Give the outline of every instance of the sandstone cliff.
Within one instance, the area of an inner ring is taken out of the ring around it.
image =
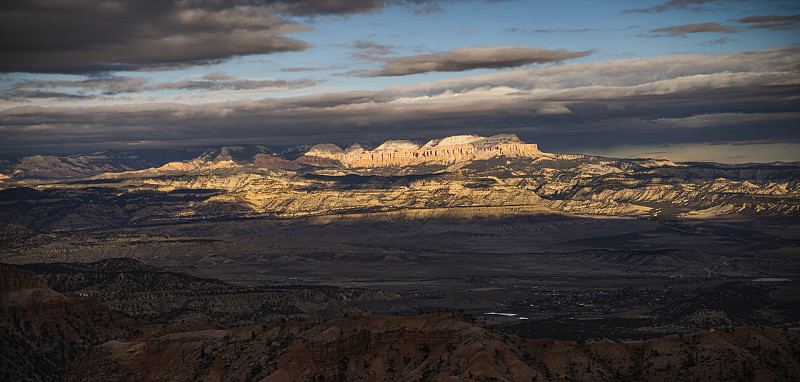
[[[329,144],[316,145],[302,157],[298,158],[296,162],[322,167],[337,164],[353,168],[363,168],[397,166],[407,166],[423,164],[440,164],[447,165],[462,161],[486,159],[499,156],[518,157],[534,157],[547,155],[539,151],[536,144],[526,144],[513,134],[502,134],[489,137],[483,137],[472,135],[462,135],[432,140],[421,146],[409,141],[387,141],[371,151],[365,150],[356,144],[344,150],[335,145]]]
[[[324,217],[371,217],[387,219],[447,216],[499,216],[561,213],[692,219],[728,215],[800,215],[800,165],[786,163],[734,165],[620,159],[541,153],[535,144],[525,144],[514,135],[498,135],[487,138],[468,135],[433,140],[423,145],[408,141],[388,141],[370,151],[357,144],[344,149],[330,143],[288,150],[279,155],[264,147],[225,147],[209,150],[191,160],[175,161],[142,170],[109,173],[83,180],[45,184],[4,183],[8,188],[0,191],[0,218],[21,223],[34,229],[71,231],[171,221],[190,221],[237,217]]]

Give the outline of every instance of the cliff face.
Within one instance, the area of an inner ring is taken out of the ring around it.
[[[625,380],[650,381],[701,379],[711,381],[746,380],[792,381],[800,377],[800,361],[794,356],[800,336],[799,331],[756,327],[741,327],[728,332],[707,332],[680,336],[674,335],[640,343],[581,343],[544,339],[526,340],[508,335],[450,314],[411,317],[351,317],[318,323],[300,322],[233,328],[170,328],[145,335],[131,342],[110,342],[91,350],[69,367],[66,381],[134,380],[134,375],[146,380],[182,380],[187,378],[220,380],[305,381],[347,381],[484,380],[511,381],[546,380],[606,381]]]
[[[73,295],[65,295],[51,290],[42,279],[27,274],[12,267],[0,266],[0,361],[0,380],[56,380],[63,372],[65,365],[88,348],[112,339],[126,338],[149,324],[144,321],[131,319],[111,311],[106,307],[93,300],[82,300]]]
[[[633,160],[541,153],[535,144],[525,144],[514,135],[498,135],[490,137],[454,136],[420,145],[409,141],[388,141],[370,151],[356,144],[345,149],[328,143],[279,154],[266,154],[267,148],[226,148],[211,150],[196,158],[141,170],[103,174],[87,180],[41,185],[12,180],[0,192],[0,218],[21,223],[35,229],[67,231],[170,221],[206,220],[221,217],[262,215],[292,218],[308,216],[386,214],[414,217],[458,214],[463,215],[526,215],[527,211],[657,217],[692,219],[726,215],[797,215],[800,211],[800,166],[791,163],[732,165]]]
[[[486,138],[472,135],[453,136],[442,139],[431,140],[423,146],[407,141],[388,141],[371,151],[365,150],[356,144],[345,150],[331,144],[317,145],[296,161],[301,163],[318,166],[329,166],[336,163],[353,168],[364,168],[398,166],[406,166],[424,164],[438,164],[449,165],[460,161],[487,159],[499,156],[518,157],[534,157],[546,155],[537,149],[537,144],[526,144],[513,134],[503,134]]]
[[[301,168],[301,166],[293,161],[288,160],[270,155],[259,153],[254,156],[253,163],[256,167],[261,167],[292,170]]]

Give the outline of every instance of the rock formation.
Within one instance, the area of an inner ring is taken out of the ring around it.
[[[726,215],[797,215],[800,211],[800,165],[789,163],[733,165],[608,158],[542,153],[535,144],[526,144],[510,133],[486,138],[471,135],[455,136],[420,144],[408,141],[387,141],[370,151],[355,143],[346,149],[330,144],[289,148],[279,154],[265,147],[226,147],[209,149],[189,160],[181,160],[133,171],[113,172],[78,181],[40,183],[13,178],[0,181],[0,218],[36,229],[65,231],[168,221],[192,221],[218,218],[259,216],[289,218],[312,216],[359,216],[377,213],[411,217],[418,216],[467,215],[530,215],[544,212],[694,219]],[[42,163],[57,162],[42,159]]]
[[[259,153],[254,156],[253,164],[258,167],[293,170],[301,168],[302,166],[296,162],[287,160],[282,158],[266,154]]]
[[[135,380],[133,375],[145,380],[175,380],[346,381],[456,381],[465,380],[520,381],[541,380],[608,381],[628,380],[645,381],[684,380],[729,381],[734,380],[793,381],[800,377],[800,363],[796,356],[800,331],[760,327],[742,327],[723,332],[704,332],[688,335],[674,335],[639,343],[617,343],[607,342],[579,343],[546,339],[527,340],[507,335],[461,317],[448,313],[413,317],[352,317],[322,322],[295,322],[234,328],[208,327],[187,328],[180,325],[150,333],[130,342],[113,341],[92,349],[69,367],[65,381]]]
[[[487,138],[474,135],[462,135],[432,140],[421,146],[412,142],[403,140],[386,141],[372,151],[364,150],[360,145],[356,144],[344,150],[333,144],[324,144],[316,145],[302,157],[298,158],[297,162],[321,167],[340,164],[346,167],[357,168],[385,167],[390,166],[406,166],[422,164],[438,164],[449,165],[460,161],[487,159],[499,156],[516,157],[534,157],[546,155],[538,150],[537,144],[526,144],[513,134],[503,134],[491,136]]]
[[[74,295],[65,295],[50,289],[44,281],[12,267],[0,266],[0,380],[8,381],[25,380],[58,380],[66,364],[88,348],[109,340],[126,338],[148,327],[149,323],[124,317],[93,300],[83,300]]]

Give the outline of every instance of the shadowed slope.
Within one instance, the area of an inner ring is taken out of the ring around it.
[[[11,267],[0,266],[0,367],[0,379],[8,381],[21,380],[57,380],[63,372],[65,365],[88,348],[112,339],[125,338],[141,332],[149,323],[145,321],[131,319],[112,311],[93,300],[82,300],[73,295],[55,292],[41,279]]]
[[[545,339],[525,340],[508,335],[450,314],[410,317],[352,317],[322,322],[291,322],[280,324],[222,329],[201,328],[184,332],[178,327],[146,335],[131,342],[110,342],[95,348],[71,365],[66,380],[133,380],[134,375],[150,380],[202,379],[284,381],[347,381],[488,380],[515,381],[542,380],[641,380],[650,381],[703,379],[710,381],[748,380],[791,381],[800,377],[800,332],[762,327],[742,327],[726,332],[704,332],[691,335],[669,336],[641,343],[579,343]]]

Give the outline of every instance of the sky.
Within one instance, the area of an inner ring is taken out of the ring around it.
[[[518,0],[6,0],[0,3],[0,153],[68,153],[126,149],[238,144],[280,145],[439,138],[451,135],[512,133],[548,152],[732,163],[800,161],[800,2],[775,0],[564,0],[555,2]]]

